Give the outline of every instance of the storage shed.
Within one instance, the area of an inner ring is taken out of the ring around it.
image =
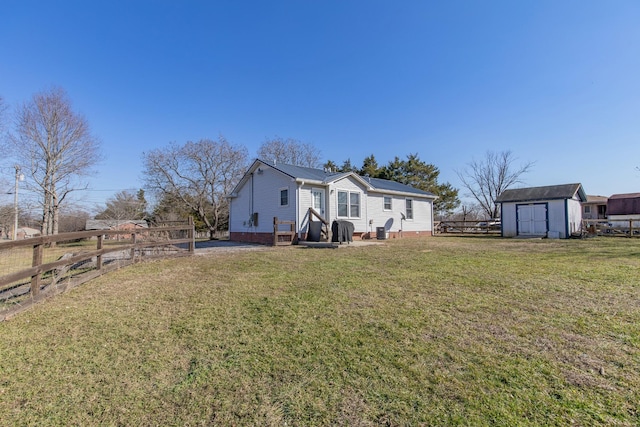
[[[581,183],[568,184],[505,190],[495,201],[501,204],[501,231],[503,237],[532,236],[555,238],[567,238],[581,230],[582,214],[581,203],[588,199]]]

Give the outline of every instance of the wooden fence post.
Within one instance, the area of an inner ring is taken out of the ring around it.
[[[276,246],[278,242],[278,218],[276,217],[274,217],[273,221],[273,225],[274,229],[273,236],[274,240],[273,241],[273,245]]]
[[[192,254],[195,252],[195,229],[193,217],[189,216],[189,221],[188,237],[190,241],[189,240],[188,248],[188,252]]]
[[[104,235],[101,235],[97,236],[97,245],[96,249],[100,251],[103,247],[103,243]],[[102,268],[102,255],[98,254],[96,258],[96,269],[99,270]]]
[[[135,246],[137,242],[137,235],[138,235],[137,231],[133,230],[132,235],[131,233],[133,247],[132,247],[130,251],[130,256],[133,264],[134,262],[135,264]]]
[[[42,265],[44,247],[42,243],[34,245],[33,250],[32,267],[36,267]],[[31,279],[31,296],[36,297],[40,292],[41,272],[37,272]]]

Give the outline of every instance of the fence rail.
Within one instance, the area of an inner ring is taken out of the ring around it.
[[[194,230],[193,221],[179,225],[144,228],[129,230],[101,230],[66,233],[56,235],[36,237],[22,240],[0,242],[0,321],[27,308],[36,302],[53,295],[58,294],[105,273],[142,260],[157,257],[192,255],[195,249]]]
[[[490,221],[460,221],[457,220],[453,221],[442,221],[434,223],[434,229],[436,234],[454,233],[457,234],[463,233],[468,234],[500,234],[501,230],[500,224]]]
[[[614,220],[608,219],[583,219],[583,229],[588,234],[594,235],[611,236],[640,237],[640,218],[631,218],[622,220],[618,219]]]

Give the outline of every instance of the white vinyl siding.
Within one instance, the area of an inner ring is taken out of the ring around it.
[[[432,201],[420,198],[412,197],[413,220],[406,220],[406,196],[393,195],[376,193],[370,193],[363,197],[363,213],[367,212],[361,226],[375,233],[375,228],[384,226],[387,231],[398,232],[401,228],[404,232],[427,231],[432,231]],[[393,210],[386,210],[384,204],[387,197],[391,197]]]
[[[290,183],[290,178],[268,167],[263,167],[263,174],[256,174],[245,183],[237,197],[230,199],[230,208],[231,214],[229,222],[229,228],[231,232],[273,232],[273,218],[277,217],[282,220],[296,220],[295,203],[295,188]],[[288,206],[280,206],[281,189],[288,189]],[[250,222],[252,213],[258,213],[260,220],[257,225]]]

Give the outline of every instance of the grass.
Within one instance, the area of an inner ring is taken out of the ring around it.
[[[5,425],[501,425],[640,425],[640,241],[634,239],[542,240],[513,240],[490,237],[438,237],[418,240],[390,240],[383,246],[355,247],[336,250],[282,247],[256,252],[241,252],[143,263],[109,274],[0,324],[0,418]]]

